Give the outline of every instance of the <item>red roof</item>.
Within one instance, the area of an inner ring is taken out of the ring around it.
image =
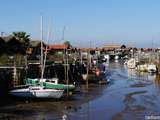
[[[96,49],[94,48],[80,48],[80,51],[86,52],[89,51],[94,51]]]
[[[49,49],[66,49],[70,47],[68,45],[60,44],[55,44],[53,45],[49,45]]]
[[[121,45],[109,44],[107,45],[106,45],[102,48],[105,50],[112,50],[121,48]]]

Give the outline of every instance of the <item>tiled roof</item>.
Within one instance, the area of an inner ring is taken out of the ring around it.
[[[60,44],[55,44],[53,45],[49,45],[49,49],[68,49],[70,47],[68,45]]]
[[[85,51],[83,52],[89,51],[96,50],[93,48],[80,48],[80,51]]]
[[[109,44],[110,45],[105,45],[104,48],[120,48],[121,46],[121,45]]]

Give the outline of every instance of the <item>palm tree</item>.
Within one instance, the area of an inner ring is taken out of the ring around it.
[[[22,49],[21,50],[22,54],[26,54],[26,51],[29,46],[30,41],[30,37],[29,39],[30,35],[27,35],[26,32],[14,32],[12,33],[15,38],[21,43],[21,47]]]

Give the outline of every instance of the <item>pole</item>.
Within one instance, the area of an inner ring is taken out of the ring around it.
[[[43,41],[42,43],[43,39],[43,16],[41,16],[41,20],[40,25],[41,29],[40,27],[41,31],[41,80],[43,77]]]
[[[67,98],[69,95],[69,90],[68,86],[69,82],[69,78],[68,73],[69,69],[68,62],[68,50],[66,50],[66,56],[67,56],[66,60],[67,58],[66,62],[67,64],[66,69],[66,73],[67,85]]]
[[[89,52],[87,55],[87,74],[86,83],[86,87],[88,91],[88,81],[89,69],[89,56],[88,58],[89,54],[88,56]]]
[[[65,73],[64,77],[65,83],[66,81],[66,49],[64,48],[63,60],[64,64],[64,75]],[[64,43],[64,37],[65,27],[64,25],[62,32],[62,40]]]

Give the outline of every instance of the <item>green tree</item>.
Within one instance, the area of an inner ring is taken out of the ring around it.
[[[30,35],[26,34],[26,32],[14,32],[12,33],[15,38],[21,43],[21,49],[22,47],[21,52],[24,54],[26,54],[26,51],[29,46],[30,40]]]
[[[64,41],[64,44],[70,46],[70,44],[71,46],[70,41]]]

